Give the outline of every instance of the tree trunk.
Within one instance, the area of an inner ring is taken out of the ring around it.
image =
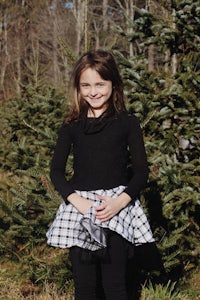
[[[53,0],[53,17],[52,15],[53,23],[53,72],[54,84],[57,85],[58,81],[58,59],[57,55],[58,43],[57,37],[58,33],[57,26],[57,0]]]
[[[76,19],[76,30],[77,34],[76,41],[76,52],[78,56],[81,54],[81,46],[82,32],[84,25],[84,2],[81,0],[77,0],[74,6],[74,15]]]
[[[154,69],[154,45],[150,45],[148,48],[148,71],[153,71]]]
[[[134,8],[133,6],[134,4],[132,0],[130,0],[129,3],[129,17],[132,23],[134,20]],[[130,57],[133,56],[134,52],[133,54],[134,51],[133,50],[133,43],[131,42],[130,41],[129,50]],[[133,32],[133,27],[131,26],[129,30],[130,36]]]
[[[149,71],[153,71],[154,69],[155,62],[154,61],[154,45],[150,45],[148,48],[148,69]],[[146,5],[147,10],[151,13],[153,14],[154,13],[154,9],[152,3],[152,1],[151,0],[147,0]]]
[[[102,6],[103,14],[103,31],[107,31],[108,27],[108,23],[107,12],[108,4],[108,0],[103,0]]]
[[[84,3],[84,50],[87,51],[89,47],[88,42],[88,0],[85,0]]]
[[[164,71],[167,72],[169,71],[169,67],[170,57],[170,50],[169,49],[165,51],[165,61],[164,59],[165,62],[164,67]]]
[[[17,94],[19,94],[20,96],[21,91],[20,87],[21,79],[21,46],[20,37],[18,37],[16,45],[17,55],[17,60],[16,67],[17,73],[15,79],[16,84],[16,88]]]
[[[4,80],[5,78],[6,68],[8,61],[8,45],[7,28],[7,17],[5,13],[4,17],[2,13],[1,17],[0,30],[0,35],[2,38],[2,40],[0,42],[0,47],[3,51],[1,53],[1,67],[0,84],[0,93],[4,95],[5,96]]]
[[[174,53],[173,52],[171,60],[171,64],[172,74],[175,75],[177,71],[177,55],[178,54]],[[172,26],[174,30],[176,27],[175,19],[174,17],[175,13],[175,9],[173,9],[172,14],[173,18],[172,16]]]

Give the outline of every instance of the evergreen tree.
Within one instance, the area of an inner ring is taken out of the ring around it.
[[[8,260],[16,262],[19,267],[16,272],[16,276],[26,278],[32,282],[42,283],[47,280],[56,283],[60,287],[70,283],[71,273],[69,265],[68,254],[58,250],[54,256],[49,261],[48,258],[51,253],[52,249],[46,245],[46,232],[53,219],[56,212],[62,199],[54,189],[49,178],[49,166],[58,130],[63,120],[67,110],[67,101],[66,97],[53,89],[47,89],[43,85],[37,86],[34,84],[23,88],[23,96],[11,99],[4,104],[0,113],[2,122],[2,130],[0,134],[1,147],[0,166],[0,246],[1,262]],[[69,165],[67,171],[70,177],[71,169]]]
[[[1,166],[0,172],[1,176],[0,197],[0,252],[14,253],[17,257],[17,252],[27,244],[31,247],[32,244],[44,243],[45,239],[45,233],[61,200],[53,188],[48,177],[50,160],[55,143],[57,132],[63,120],[66,109],[66,98],[53,90],[49,89],[35,88],[32,86],[27,86],[24,90],[23,96],[6,102],[1,111],[2,129],[0,134],[1,146],[0,162]]]
[[[126,30],[128,36],[122,32],[126,40],[133,44],[134,56],[130,57],[123,52],[114,52],[121,66],[129,101],[127,105],[140,119],[144,133],[150,171],[149,185],[143,194],[143,198],[147,206],[155,236],[158,240],[158,245],[163,255],[166,269],[170,272],[175,272],[177,266],[186,271],[194,267],[199,261],[199,211],[199,165],[198,161],[199,149],[198,139],[199,131],[199,85],[200,81],[199,66],[199,50],[200,42],[198,34],[200,30],[200,18],[198,6],[198,1],[160,1],[152,1],[157,5],[153,10],[135,8],[135,18],[132,23],[132,30]],[[45,246],[45,233],[61,200],[59,195],[55,192],[48,178],[50,161],[58,130],[67,109],[65,97],[53,89],[45,89],[33,80],[33,84],[22,88],[22,93],[20,97],[7,101],[0,111],[2,126],[0,137],[1,145],[0,154],[0,253],[5,254],[30,266],[30,276],[34,281],[57,276],[58,267],[63,263],[66,265],[66,258],[52,262],[44,269],[44,262],[39,263],[30,255],[33,245]],[[69,165],[67,172],[70,176],[72,171]],[[59,272],[64,272],[65,266]],[[69,271],[65,271],[66,277]]]
[[[137,9],[137,14],[132,25],[134,29],[131,37],[127,37],[135,46],[138,50],[134,56],[126,57],[117,51],[116,54],[121,65],[126,85],[127,96],[129,100],[128,108],[136,114],[142,123],[150,170],[150,178],[148,187],[144,193],[144,197],[149,210],[151,220],[155,235],[158,239],[158,245],[162,252],[167,271],[175,274],[178,267],[178,275],[181,275],[180,268],[184,271],[195,267],[199,259],[199,203],[199,146],[198,142],[199,130],[199,108],[200,58],[199,54],[200,44],[199,36],[200,26],[200,14],[197,1],[190,2],[186,1],[157,1],[157,7],[153,12],[145,9]],[[149,47],[153,48],[154,66],[149,68]],[[159,201],[163,206],[159,210]]]

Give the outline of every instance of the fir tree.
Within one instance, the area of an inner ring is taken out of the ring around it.
[[[149,208],[150,218],[155,235],[158,239],[158,245],[162,252],[165,264],[166,270],[175,274],[177,267],[181,275],[180,268],[185,271],[196,266],[199,258],[199,220],[198,216],[199,210],[199,165],[198,161],[199,155],[199,146],[198,142],[199,130],[199,108],[200,58],[199,54],[200,42],[198,33],[200,29],[200,17],[197,0],[192,2],[184,1],[175,1],[171,4],[166,1],[158,1],[157,9],[152,12],[138,8],[136,18],[132,24],[134,29],[132,37],[127,37],[135,46],[135,55],[131,57],[126,57],[119,52],[115,52],[121,66],[126,85],[127,96],[129,100],[128,105],[129,110],[134,112],[140,119],[144,133],[150,169],[150,177],[149,184],[144,194],[145,202]],[[153,48],[154,65],[149,68],[149,47]],[[160,200],[163,208],[158,209]],[[159,8],[159,19],[157,14]]]
[[[26,244],[31,245],[45,242],[45,233],[61,200],[53,188],[48,177],[50,161],[55,143],[57,132],[63,120],[66,109],[66,98],[50,89],[35,88],[29,86],[25,88],[23,96],[6,102],[1,112],[2,126],[0,137],[2,147],[0,159],[1,166],[0,209],[0,249],[1,253],[13,253],[17,256],[19,249],[23,249]]]

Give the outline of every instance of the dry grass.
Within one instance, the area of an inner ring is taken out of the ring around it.
[[[200,268],[197,268],[196,272],[193,273],[190,279],[187,284],[187,294],[189,295],[190,299],[191,300],[200,300]]]
[[[72,282],[68,282],[66,285],[68,289],[67,291],[62,290],[58,290],[55,284],[44,283],[43,287],[41,287],[34,285],[24,278],[23,281],[16,277],[17,272],[16,267],[18,267],[10,262],[5,265],[1,266],[0,273],[0,300],[73,300],[73,286]],[[170,285],[164,287],[160,286],[152,287],[145,287],[143,288],[140,300],[200,300],[200,269],[197,269],[191,278],[180,292],[173,292],[173,285],[169,284]]]
[[[72,293],[72,291],[70,291],[66,294],[65,292],[59,292],[55,285],[53,284],[49,284],[45,283],[43,289],[41,290],[37,287],[31,284],[25,284],[20,286],[16,283],[11,280],[7,279],[7,280],[0,278],[0,300],[72,300],[74,299]]]

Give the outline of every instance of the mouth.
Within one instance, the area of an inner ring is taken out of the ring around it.
[[[88,98],[92,101],[97,101],[102,99],[102,97],[90,97]]]

